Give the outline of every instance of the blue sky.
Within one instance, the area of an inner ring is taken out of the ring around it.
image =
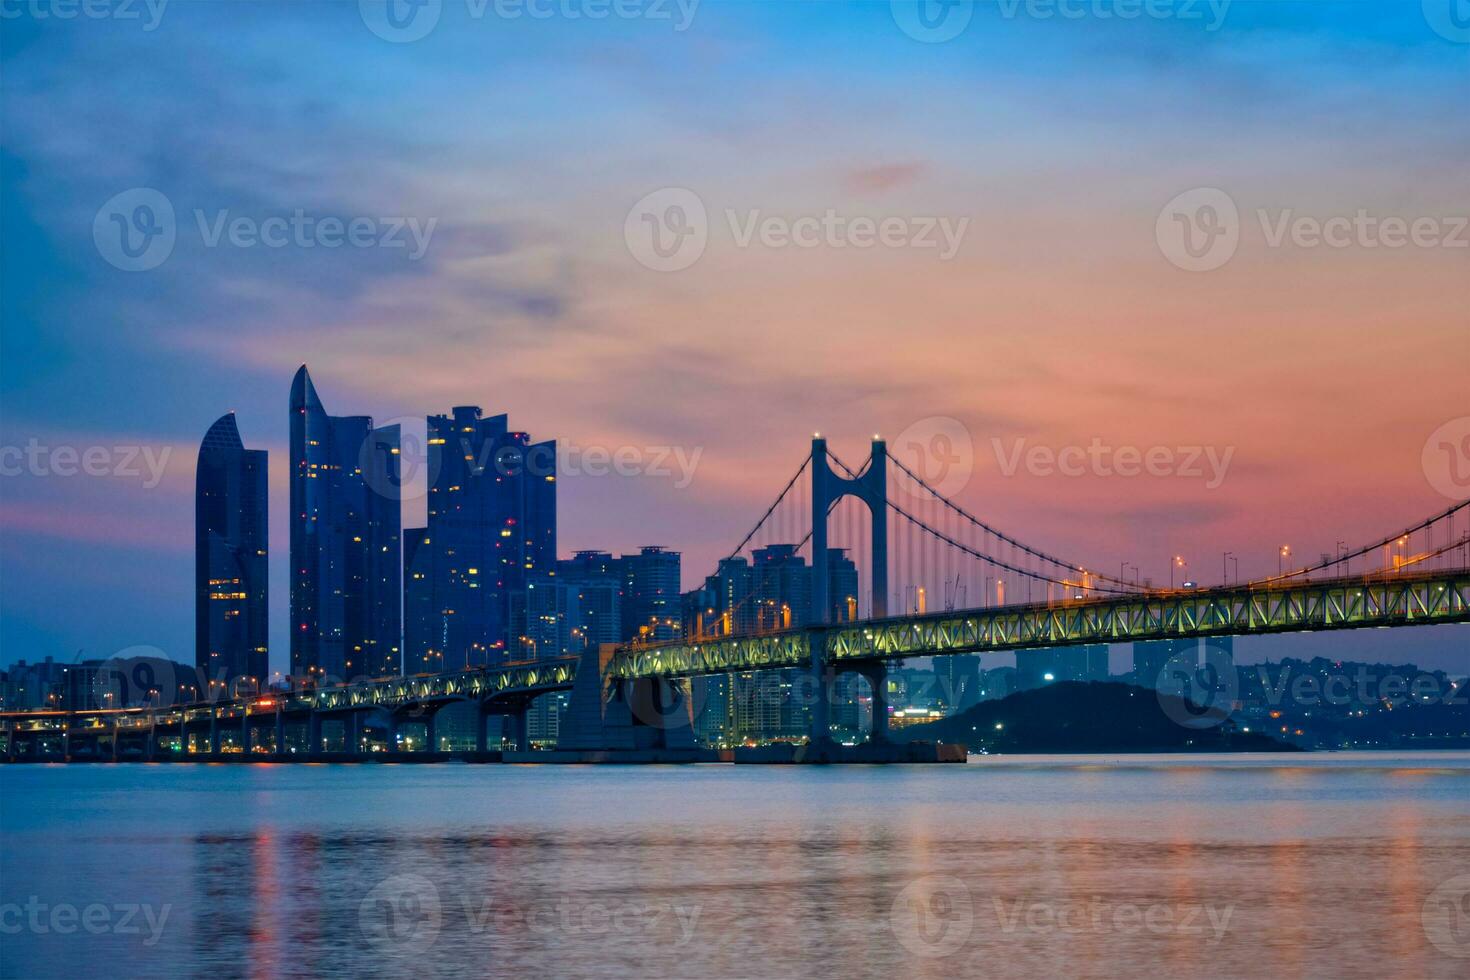
[[[1122,19],[1114,7],[980,4],[956,38],[929,44],[905,33],[890,3],[714,2],[631,6],[641,16],[591,21],[569,0],[548,17],[505,17],[447,0],[427,37],[399,44],[375,35],[358,3],[170,2],[158,18],[57,19],[7,0],[0,24],[0,247],[0,445],[169,451],[162,478],[29,473],[0,477],[0,658],[98,656],[143,643],[192,660],[192,471],[196,442],[218,414],[236,409],[246,444],[273,452],[273,663],[284,665],[286,393],[295,366],[308,362],[329,411],[394,420],[475,402],[535,434],[587,446],[681,447],[702,452],[696,478],[580,478],[562,482],[561,550],[660,543],[684,549],[688,587],[746,528],[821,427],[850,456],[870,431],[901,432],[935,417],[960,419],[977,447],[963,502],[1038,544],[1104,564],[1127,558],[1161,580],[1168,554],[1189,553],[1205,568],[1233,548],[1246,575],[1270,572],[1281,540],[1309,555],[1388,532],[1446,505],[1420,461],[1426,437],[1465,414],[1467,250],[1268,249],[1253,212],[1451,217],[1470,213],[1470,44],[1428,3],[1265,3],[1161,5],[1165,16]],[[690,270],[664,275],[634,261],[623,228],[635,201],[664,187],[691,188],[711,210],[793,215],[825,210],[970,219],[963,250],[947,265],[927,254],[741,249],[723,232]],[[1216,489],[1188,481],[1004,477],[987,451],[995,438],[1059,447],[1101,438],[1112,444],[1235,447],[1232,476]],[[1248,217],[1239,254],[1217,273],[1183,273],[1160,257],[1154,218],[1176,193],[1224,187]],[[433,221],[427,250],[209,244],[210,222],[289,217],[298,210],[314,218]],[[175,210],[178,241],[159,267],[131,273],[109,264],[92,235],[99,208],[134,187],[159,191]],[[1467,667],[1466,639],[1455,632],[1332,639],[1330,649]]]

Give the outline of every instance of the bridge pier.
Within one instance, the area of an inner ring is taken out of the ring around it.
[[[489,716],[483,703],[478,703],[476,707],[475,730],[475,751],[478,755],[488,752],[488,728]]]
[[[830,712],[831,690],[835,675],[827,669],[825,653],[825,635],[819,630],[811,630],[807,632],[814,692],[814,701],[811,708],[809,741],[814,745],[824,746],[831,743],[830,726]]]
[[[343,715],[342,722],[343,730],[344,752],[350,755],[358,755],[361,749],[358,716],[358,711],[348,711]]]
[[[529,729],[527,715],[527,706],[523,704],[518,710],[504,715],[506,733],[513,743],[513,750],[517,752],[529,752],[531,748],[529,737]]]
[[[888,666],[886,662],[878,661],[860,668],[858,672],[868,680],[871,688],[872,715],[869,741],[876,744],[887,742],[889,733],[887,677],[888,673]]]

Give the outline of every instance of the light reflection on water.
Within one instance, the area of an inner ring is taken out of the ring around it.
[[[650,977],[1135,976],[1146,971],[1231,976],[1465,976],[1470,955],[1470,903],[1446,909],[1437,947],[1424,931],[1425,900],[1444,882],[1470,873],[1470,754],[1369,754],[1273,757],[1006,757],[940,767],[69,766],[0,768],[0,907],[0,928],[21,921],[27,903],[148,907],[163,923],[135,934],[63,935],[26,926],[0,933],[0,974],[27,978],[107,972],[122,976],[304,976],[385,973]]]

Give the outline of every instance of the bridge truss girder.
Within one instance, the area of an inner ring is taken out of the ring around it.
[[[1268,588],[1241,587],[1163,595],[1120,596],[1061,604],[974,610],[810,628],[758,637],[736,638],[621,650],[608,666],[615,679],[686,676],[804,666],[809,662],[811,643],[824,643],[828,663],[967,653],[983,653],[1075,645],[1199,637],[1250,635],[1470,622],[1470,571],[1377,580],[1336,580]]]

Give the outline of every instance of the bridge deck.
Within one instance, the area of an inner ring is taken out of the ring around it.
[[[609,665],[610,676],[622,679],[695,676],[728,672],[804,666],[810,663],[811,643],[824,642],[828,662],[1007,651],[1099,643],[1458,623],[1470,621],[1470,570],[1330,579],[1300,583],[1164,592],[897,617],[799,629],[761,635],[621,649]]]

